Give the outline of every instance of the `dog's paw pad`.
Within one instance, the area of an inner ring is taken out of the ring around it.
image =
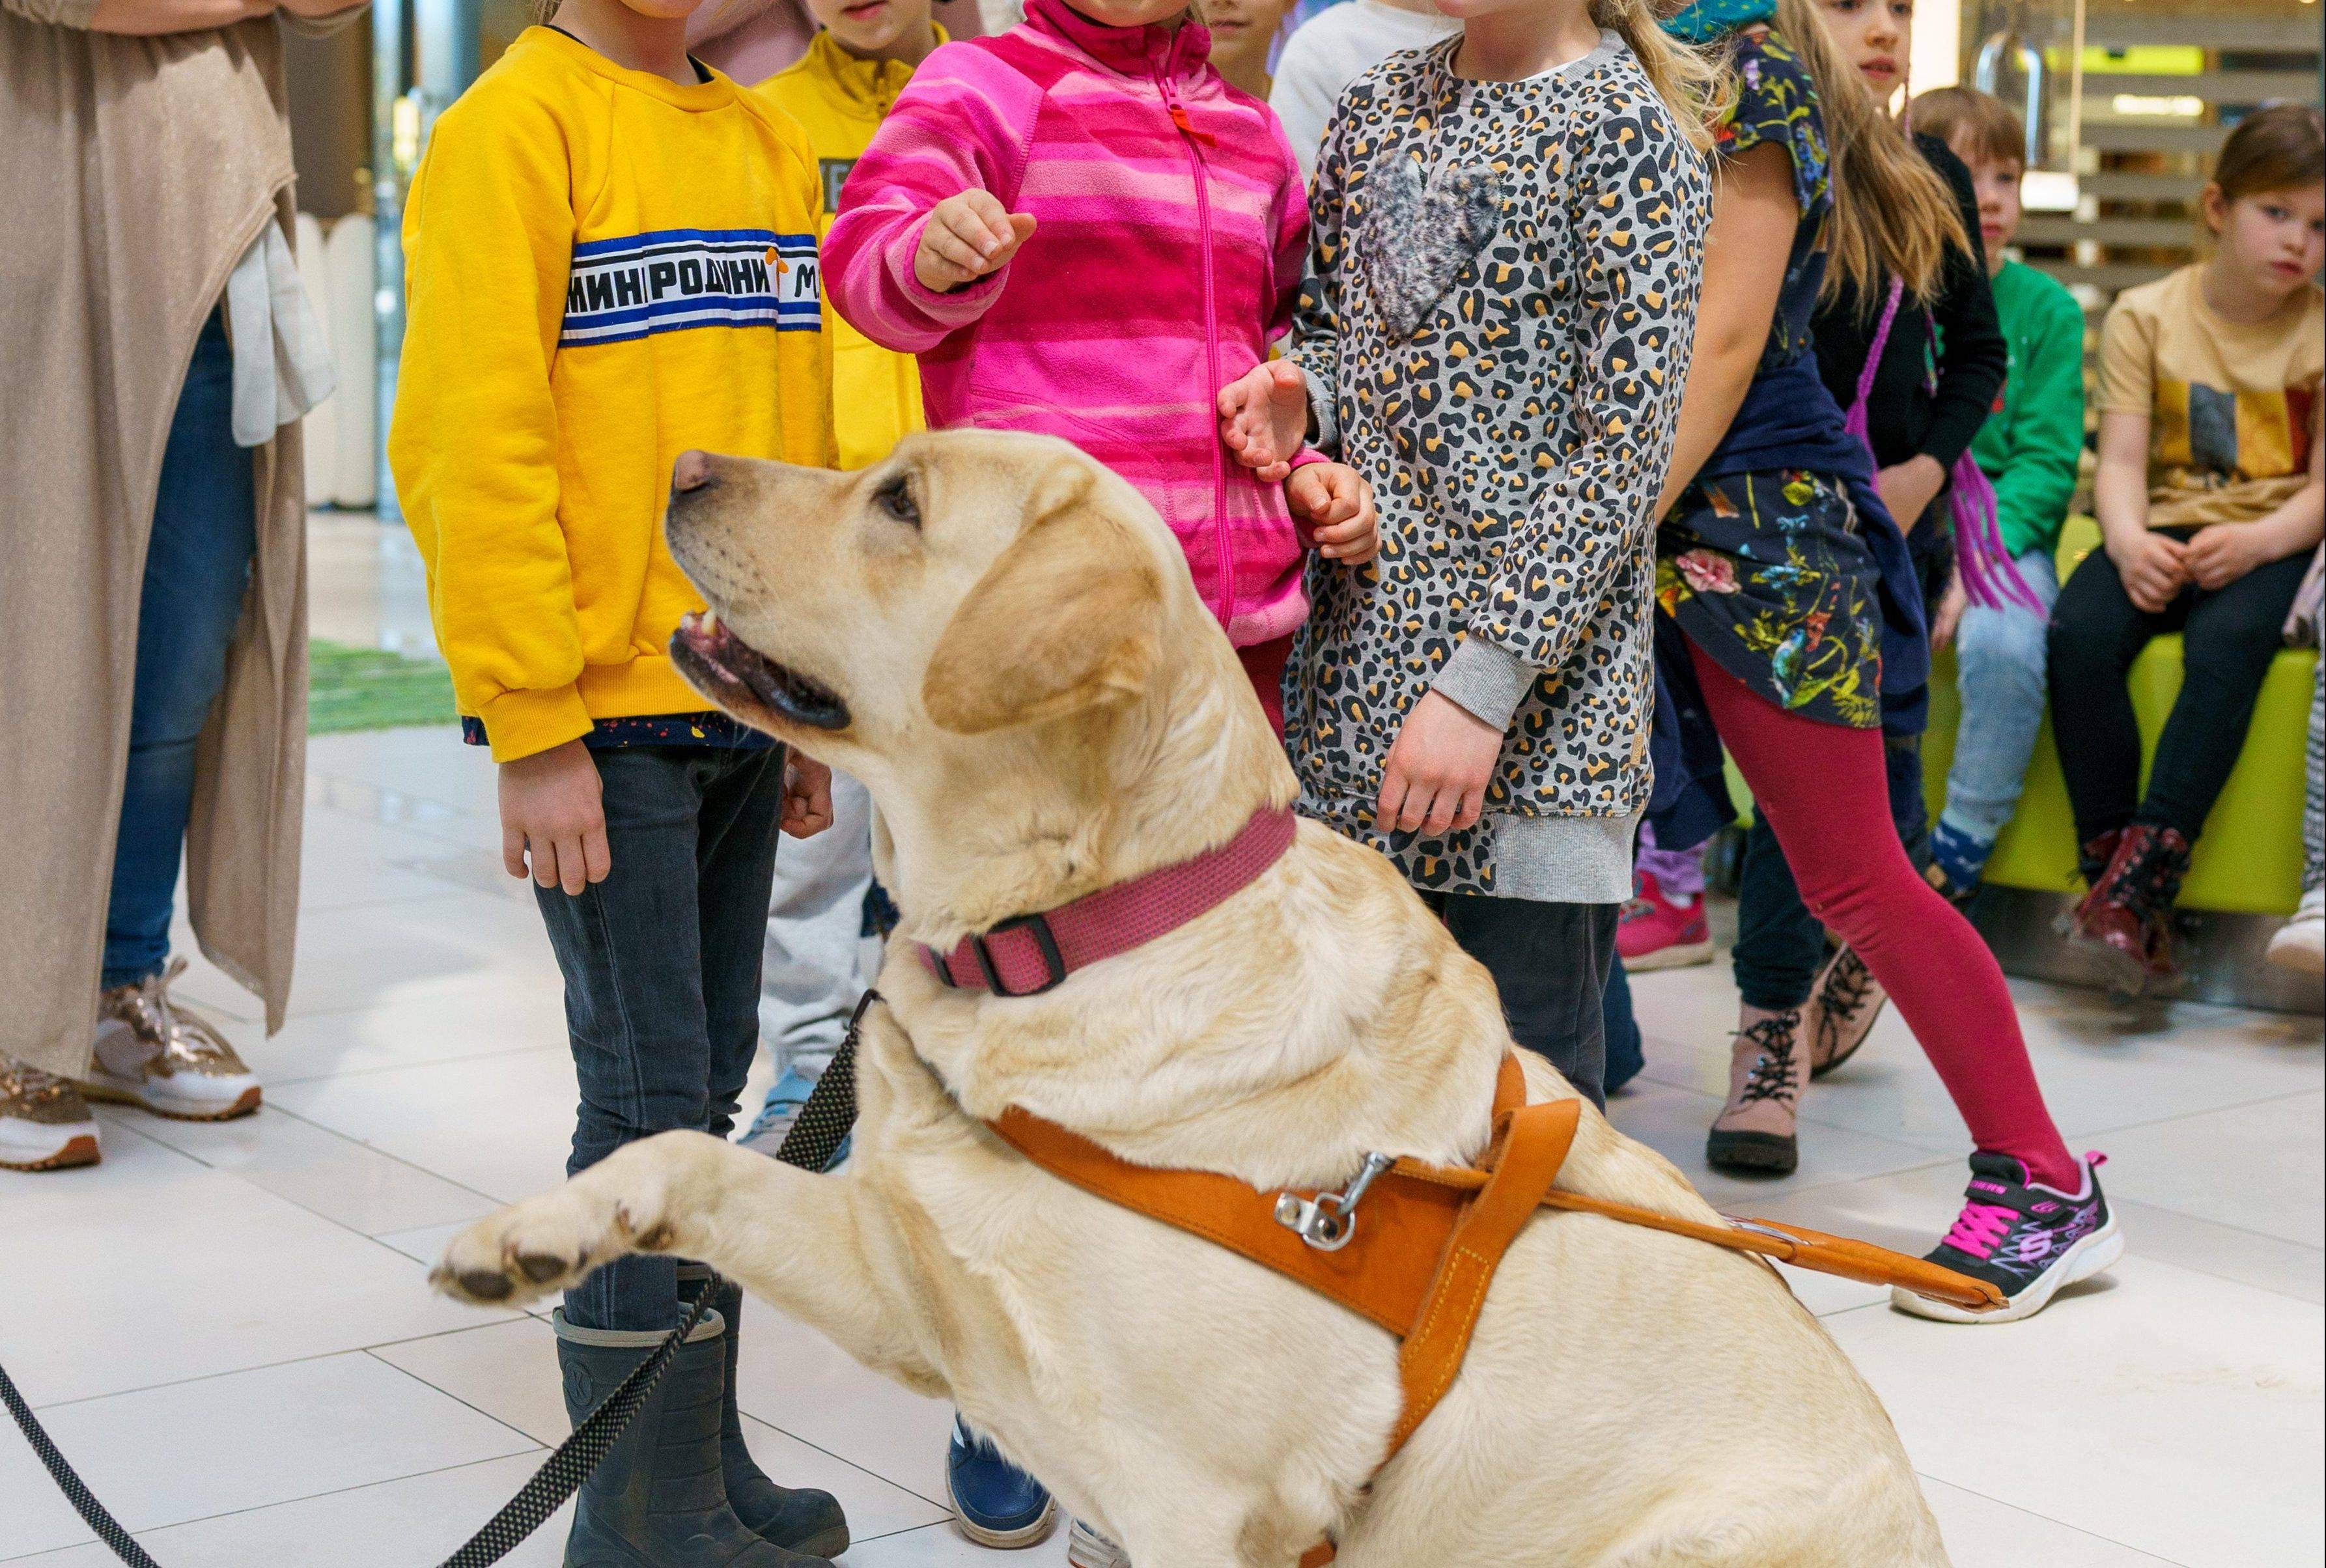
[[[516,1258],[516,1266],[529,1281],[536,1285],[546,1285],[567,1273],[572,1266],[568,1260],[555,1256],[544,1254],[524,1254]]]
[[[462,1270],[454,1278],[461,1292],[476,1301],[492,1302],[505,1299],[512,1293],[513,1284],[504,1274],[479,1268]]]

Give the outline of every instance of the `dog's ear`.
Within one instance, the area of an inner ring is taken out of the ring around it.
[[[1061,461],[1037,483],[1025,530],[992,563],[957,609],[936,645],[923,682],[923,705],[940,728],[966,736],[1053,719],[1085,707],[1126,700],[1143,690],[1159,646],[1160,588],[1145,552],[1103,504],[1096,478],[1079,461]]]

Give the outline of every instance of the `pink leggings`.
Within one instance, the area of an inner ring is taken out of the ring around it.
[[[1977,1149],[2017,1156],[2038,1182],[2072,1192],[2080,1190],[2082,1174],[2050,1117],[2027,1054],[2014,1006],[1997,963],[1969,923],[1915,872],[1899,840],[1889,811],[1883,742],[1878,731],[1839,727],[1782,710],[1754,692],[1691,644],[1695,671],[1715,725],[1782,849],[1806,905],[1859,953],[1898,1007],[1968,1124]]]

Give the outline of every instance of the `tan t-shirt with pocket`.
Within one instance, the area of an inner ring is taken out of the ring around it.
[[[2326,372],[2326,298],[2315,285],[2299,290],[2271,320],[2249,324],[2224,321],[2203,300],[2200,263],[2120,294],[2107,317],[2100,345],[2098,405],[2101,413],[2137,413],[2151,419],[2149,526],[2168,529],[2257,520],[2272,512],[2307,484],[2319,418],[2321,372]]]

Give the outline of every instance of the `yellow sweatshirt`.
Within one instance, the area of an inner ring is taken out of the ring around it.
[[[702,601],[666,552],[662,521],[673,460],[686,449],[831,464],[830,339],[823,329],[815,252],[820,205],[814,163],[798,125],[722,76],[688,86],[619,67],[565,34],[532,27],[438,120],[409,193],[404,230],[408,317],[388,453],[402,508],[427,565],[433,617],[462,710],[481,719],[497,761],[515,760],[585,735],[597,719],[700,711],[707,703],[670,665],[666,645],[681,617]]]
[[[823,209],[823,232],[829,230],[842,183],[914,72],[905,63],[863,60],[842,50],[828,32],[818,32],[802,60],[760,84],[755,90],[799,122],[818,161]],[[921,391],[916,359],[879,347],[834,312],[827,301],[823,319],[833,349],[833,400],[841,467],[861,468],[885,458],[899,437],[924,427]]]

